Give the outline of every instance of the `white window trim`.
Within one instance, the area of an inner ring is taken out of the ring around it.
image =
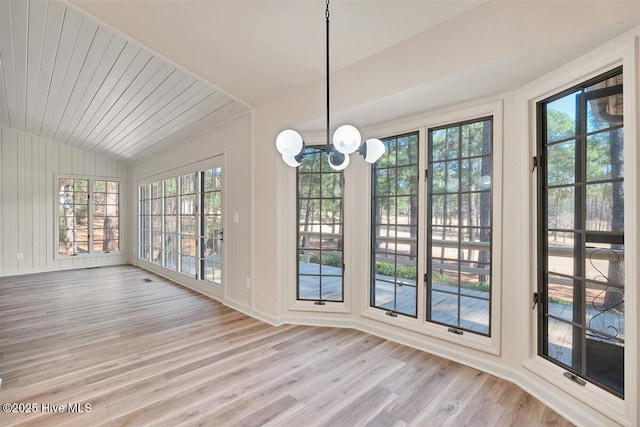
[[[346,267],[343,271],[343,302],[323,301],[325,305],[317,305],[312,301],[297,300],[297,268],[295,263],[297,250],[297,234],[296,229],[298,225],[297,198],[297,168],[287,167],[286,172],[286,192],[285,205],[286,219],[284,223],[288,225],[283,236],[286,242],[284,254],[284,259],[279,259],[283,264],[286,274],[285,299],[288,311],[297,312],[322,313],[333,313],[346,314],[351,313],[350,288],[349,274],[352,269],[350,259],[352,251],[348,245],[353,241],[349,232],[352,227],[347,227],[344,220],[352,215],[348,205],[344,201],[350,196],[352,183],[350,183],[352,174],[348,172],[355,166],[352,164],[343,171],[344,177],[343,196],[343,261]],[[322,146],[327,143],[320,135],[304,136],[305,145],[310,146]]]
[[[371,284],[370,271],[367,277],[367,290],[361,315],[366,318],[423,334],[496,355],[501,354],[501,329],[502,243],[502,166],[503,144],[503,102],[501,98],[492,99],[465,105],[436,114],[415,118],[409,122],[386,125],[364,130],[363,137],[386,137],[419,131],[419,207],[418,211],[419,221],[419,238],[418,281],[418,297],[417,318],[399,315],[392,318],[384,314],[384,310],[370,306]],[[492,182],[493,186],[492,199],[492,278],[491,301],[491,336],[489,337],[465,331],[462,335],[454,334],[448,331],[450,326],[433,323],[426,320],[426,286],[421,280],[426,270],[426,244],[427,238],[426,215],[427,192],[425,177],[425,171],[427,163],[427,135],[429,129],[488,116],[493,116]],[[369,211],[371,211],[371,189],[369,184],[367,188]],[[372,228],[369,214],[368,229]],[[371,237],[369,232],[369,247]]]
[[[123,234],[123,226],[122,215],[123,209],[124,192],[123,179],[119,177],[97,176],[58,173],[54,175],[54,195],[56,201],[54,211],[54,260],[69,260],[79,258],[83,259],[122,255],[124,243]],[[89,199],[88,219],[90,238],[88,244],[89,248],[89,252],[83,254],[69,255],[63,255],[59,253],[59,231],[60,211],[59,182],[60,178],[79,179],[89,181],[88,194],[92,195],[93,191],[93,183],[96,181],[105,181],[118,182],[118,228],[119,226],[118,235],[119,242],[117,251],[107,252],[100,251],[98,252],[93,251],[93,212],[91,208],[93,205],[93,198]]]
[[[637,147],[638,136],[637,107],[639,99],[637,81],[638,72],[636,47],[639,30],[636,29],[610,42],[593,52],[531,83],[517,92],[516,105],[519,120],[522,125],[518,137],[528,142],[529,156],[522,156],[521,169],[527,174],[523,176],[522,188],[529,188],[529,195],[521,209],[523,225],[528,231],[523,246],[523,266],[527,266],[521,274],[522,281],[529,284],[518,300],[523,325],[527,325],[528,334],[523,334],[522,349],[522,366],[541,378],[556,386],[621,424],[634,425],[638,423],[638,347],[637,343],[638,331],[638,271],[639,257],[638,244],[640,237],[636,222],[640,209],[637,195],[640,187],[638,169],[640,151]],[[625,199],[625,255],[628,261],[625,265],[625,335],[630,338],[625,341],[625,398],[621,399],[589,382],[582,386],[562,377],[565,369],[539,356],[537,350],[538,325],[536,311],[530,309],[531,295],[537,291],[537,196],[536,175],[531,173],[529,161],[537,151],[537,128],[536,103],[548,97],[586,81],[621,65],[623,66],[624,102],[624,143],[625,175],[624,188],[627,195]]]
[[[228,258],[226,248],[222,260],[222,286],[215,285],[189,276],[183,273],[172,270],[139,257],[140,242],[139,213],[140,204],[139,195],[139,188],[156,182],[218,167],[222,167],[223,172],[222,187],[223,230],[228,234],[229,222],[227,208],[227,180],[225,176],[227,168],[225,152],[224,151],[205,159],[186,164],[163,172],[140,177],[137,181],[135,189],[135,250],[133,254],[134,263],[161,276],[177,282],[191,289],[220,301],[226,301],[229,287],[225,285],[227,280]]]

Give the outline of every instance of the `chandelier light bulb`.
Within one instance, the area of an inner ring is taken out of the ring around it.
[[[336,130],[333,136],[333,144],[336,150],[344,154],[350,154],[356,151],[359,147],[361,143],[361,135],[357,128],[351,125],[343,125]]]
[[[293,157],[301,153],[304,145],[301,135],[294,130],[288,129],[279,133],[276,139],[276,147],[280,153],[284,156],[288,156]]]
[[[367,163],[374,163],[386,152],[384,144],[380,139],[372,138],[365,141],[360,151],[364,158]]]
[[[344,170],[349,164],[350,159],[348,154],[344,154],[336,151],[332,151],[328,157],[328,162],[330,167],[335,170],[338,171]]]
[[[301,166],[302,162],[297,160],[299,156],[292,156],[282,155],[284,162],[288,165],[292,167],[296,167]]]

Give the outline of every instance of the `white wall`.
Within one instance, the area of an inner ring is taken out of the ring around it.
[[[250,114],[246,114],[220,127],[184,142],[172,149],[146,159],[132,166],[130,184],[130,208],[128,212],[131,218],[138,218],[137,191],[138,185],[144,181],[165,179],[177,175],[172,171],[181,170],[186,173],[191,165],[199,162],[216,161],[221,155],[223,159],[223,189],[224,265],[223,269],[224,285],[221,292],[211,286],[137,258],[138,237],[137,232],[137,220],[131,221],[131,232],[129,241],[130,262],[158,273],[245,312],[250,312],[252,291],[246,287],[247,278],[251,282],[252,250],[252,160],[251,145],[252,119]],[[239,223],[234,223],[234,216],[237,212]]]
[[[4,276],[56,270],[127,263],[126,253],[110,255],[88,256],[78,256],[71,259],[54,259],[57,228],[55,221],[57,195],[56,174],[65,174],[121,178],[123,184],[121,188],[125,191],[128,170],[125,164],[103,158],[36,136],[4,126],[0,126],[0,275]],[[121,242],[126,238],[126,215],[121,215]],[[122,198],[121,209],[126,209],[126,198]],[[23,260],[17,260],[17,253],[23,253]]]

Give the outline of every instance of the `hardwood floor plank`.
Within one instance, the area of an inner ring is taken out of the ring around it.
[[[31,402],[61,405],[91,403],[91,413],[74,413],[67,410],[61,413],[0,414],[0,426],[174,426],[178,425],[249,426],[420,426],[431,425],[570,426],[566,420],[514,385],[462,365],[355,330],[291,325],[274,327],[251,318],[149,272],[130,266],[120,266],[0,278],[0,395],[2,402]]]

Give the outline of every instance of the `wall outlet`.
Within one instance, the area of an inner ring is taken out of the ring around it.
[[[17,255],[17,260],[23,260],[24,258],[24,254],[20,252],[18,252]]]
[[[247,289],[251,289],[251,282],[250,278],[247,277],[246,280],[246,287]]]
[[[235,224],[239,224],[239,214],[240,213],[236,212],[234,214],[234,222]]]

